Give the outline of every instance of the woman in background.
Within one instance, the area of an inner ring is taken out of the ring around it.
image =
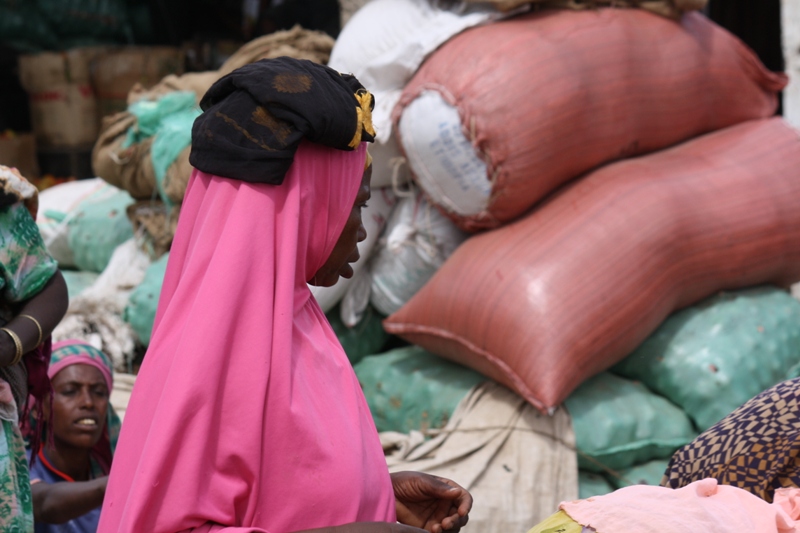
[[[79,340],[61,341],[54,345],[48,374],[51,380],[53,390],[52,403],[45,400],[45,414],[52,413],[43,426],[36,426],[42,442],[53,442],[39,450],[30,472],[35,528],[35,533],[95,533],[97,527],[111,463],[120,428],[120,421],[109,402],[110,392],[113,388],[113,369],[110,359],[103,352]]]

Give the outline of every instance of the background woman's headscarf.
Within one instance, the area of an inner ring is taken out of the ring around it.
[[[56,374],[65,368],[77,364],[84,364],[98,369],[103,376],[110,394],[113,389],[113,365],[110,359],[106,354],[81,340],[67,340],[53,344],[48,376],[52,380]],[[92,448],[92,458],[96,464],[96,474],[108,474],[119,435],[121,423],[109,400],[106,416],[105,427],[99,442]],[[40,425],[32,420],[31,427],[41,435]]]

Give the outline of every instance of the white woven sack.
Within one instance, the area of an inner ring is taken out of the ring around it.
[[[463,5],[457,2],[447,8],[440,7],[435,0],[372,0],[354,14],[339,34],[330,57],[329,66],[341,72],[353,73],[365,87],[374,94],[376,103],[372,118],[377,133],[375,145],[371,149],[374,158],[373,183],[375,188],[404,183],[410,178],[406,168],[398,166],[392,161],[401,155],[392,132],[391,114],[405,86],[428,55],[454,36],[468,28],[517,14],[520,10],[504,14],[488,4],[476,5]]]
[[[384,234],[376,248],[370,268],[371,280],[370,302],[382,314],[391,315],[402,307],[435,273],[444,262],[467,237],[453,222],[444,216],[423,198],[422,193],[401,200],[387,224]]]
[[[464,216],[481,213],[488,208],[493,183],[487,176],[487,166],[464,133],[458,109],[446,101],[439,91],[430,90],[424,92],[403,110],[398,126],[408,163],[418,183],[433,202],[451,212]]]

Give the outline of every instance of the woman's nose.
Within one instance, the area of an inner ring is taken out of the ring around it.
[[[80,405],[83,407],[92,408],[94,400],[90,391],[88,389],[82,391],[80,395]]]
[[[360,242],[364,241],[367,237],[367,231],[362,222],[359,227],[357,241]]]

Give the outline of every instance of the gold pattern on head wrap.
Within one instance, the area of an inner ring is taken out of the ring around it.
[[[372,109],[374,100],[372,94],[365,90],[360,90],[354,95],[358,103],[356,108],[357,114],[357,129],[355,134],[348,147],[355,149],[361,141],[362,131],[366,132],[370,135],[374,137],[375,133],[372,121]]]

